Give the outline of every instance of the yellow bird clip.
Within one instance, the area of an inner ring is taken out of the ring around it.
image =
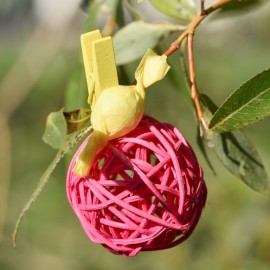
[[[169,69],[165,55],[159,56],[149,49],[142,59],[135,73],[135,78],[138,84],[127,86],[119,85],[115,60],[112,41],[111,37],[102,38],[100,31],[98,30],[81,35],[81,42],[85,71],[89,95],[88,102],[91,106],[92,111],[91,116],[91,123],[93,128],[93,132],[86,146],[77,159],[73,172],[82,177],[88,175],[96,154],[105,147],[108,141],[125,135],[135,128],[139,123],[144,113],[145,88],[162,79]]]

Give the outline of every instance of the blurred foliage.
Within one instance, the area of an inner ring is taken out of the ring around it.
[[[179,1],[175,0],[169,1],[163,2],[165,1],[151,0],[150,1],[153,5],[153,6],[162,12],[168,15],[176,18],[182,20],[190,22],[192,19],[196,14],[196,8],[194,0],[185,0]]]
[[[114,41],[114,49],[116,57],[116,63],[119,65],[123,65],[139,59],[144,55],[148,48],[152,48],[156,46],[161,39],[167,36],[171,33],[181,30],[181,27],[173,25],[161,24],[153,24],[145,23],[141,21],[135,21],[127,25],[119,30],[114,36],[113,43]]]
[[[252,191],[223,168],[211,152],[209,157],[217,171],[217,175],[213,175],[196,145],[196,123],[190,107],[185,103],[181,92],[185,87],[177,53],[169,59],[172,69],[179,70],[178,76],[173,76],[173,82],[168,75],[161,83],[147,90],[147,103],[146,112],[161,121],[169,122],[177,126],[193,146],[203,167],[209,192],[208,201],[200,222],[192,237],[181,245],[166,251],[143,253],[134,258],[126,258],[110,254],[100,246],[90,242],[68,204],[65,193],[65,177],[67,162],[61,163],[44,191],[25,219],[21,227],[16,250],[12,248],[11,235],[14,224],[22,204],[26,201],[41,175],[56,153],[42,142],[41,138],[44,130],[46,117],[51,111],[57,111],[64,106],[65,90],[78,64],[78,57],[80,53],[79,38],[88,15],[78,8],[61,28],[52,29],[41,23],[35,12],[34,1],[24,1],[15,0],[1,2],[0,15],[0,105],[0,150],[1,156],[0,177],[1,181],[0,198],[0,270],[49,269],[109,269],[202,269],[270,269],[270,251],[270,205],[269,198]],[[270,11],[270,3],[265,3],[237,16],[203,22],[195,36],[195,56],[198,86],[201,91],[207,93],[216,103],[221,104],[231,91],[260,71],[269,67],[270,60],[269,47],[270,37],[269,33]],[[268,119],[243,130],[257,147],[269,173],[269,136],[270,124]],[[120,68],[122,79],[131,81],[138,61],[127,65],[125,69]],[[71,1],[66,1],[61,10],[54,9],[50,16],[55,17],[63,13]],[[169,37],[160,43],[160,50],[165,51],[174,37]],[[104,23],[104,18],[99,16],[97,27]],[[48,5],[53,5],[56,1],[47,1]],[[30,49],[24,51],[32,39]],[[81,104],[76,100],[76,106]]]

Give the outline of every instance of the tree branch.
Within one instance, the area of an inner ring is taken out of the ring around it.
[[[188,26],[186,30],[172,43],[170,47],[164,54],[167,56],[169,56],[176,51],[179,47],[181,43],[189,34],[193,34],[202,21],[210,14],[220,8],[235,0],[220,0],[208,8],[206,9],[204,9],[204,0],[201,0],[201,13],[194,18]]]

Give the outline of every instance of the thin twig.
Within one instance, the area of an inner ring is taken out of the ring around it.
[[[193,41],[193,34],[189,34],[188,37],[188,54],[189,72],[190,84],[191,84],[190,88],[191,94],[191,98],[193,99],[194,103],[197,113],[199,123],[202,123],[205,129],[208,129],[208,127],[204,119],[202,109],[200,103],[199,92],[197,88],[196,82],[195,69],[194,60]]]
[[[191,87],[191,98],[193,99],[197,112],[199,121],[202,119],[203,115],[199,101],[199,95],[196,84],[195,73],[194,61],[193,44],[193,34],[189,34],[188,37],[188,55],[189,71],[189,75]]]
[[[201,0],[201,13],[199,14],[204,15],[205,15],[205,7],[204,9],[205,0]]]

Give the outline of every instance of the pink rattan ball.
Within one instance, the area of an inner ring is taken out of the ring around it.
[[[67,175],[67,194],[69,202],[79,219],[86,233],[93,242],[101,244],[113,253],[133,256],[142,251],[160,250],[175,246],[182,242],[190,236],[197,224],[206,201],[207,191],[202,170],[191,147],[176,128],[168,124],[161,123],[148,116],[144,116],[141,122],[134,130],[124,137],[110,141],[105,148],[98,153],[87,177],[79,177],[72,172],[77,157],[85,146],[91,135],[84,141],[71,162]]]

